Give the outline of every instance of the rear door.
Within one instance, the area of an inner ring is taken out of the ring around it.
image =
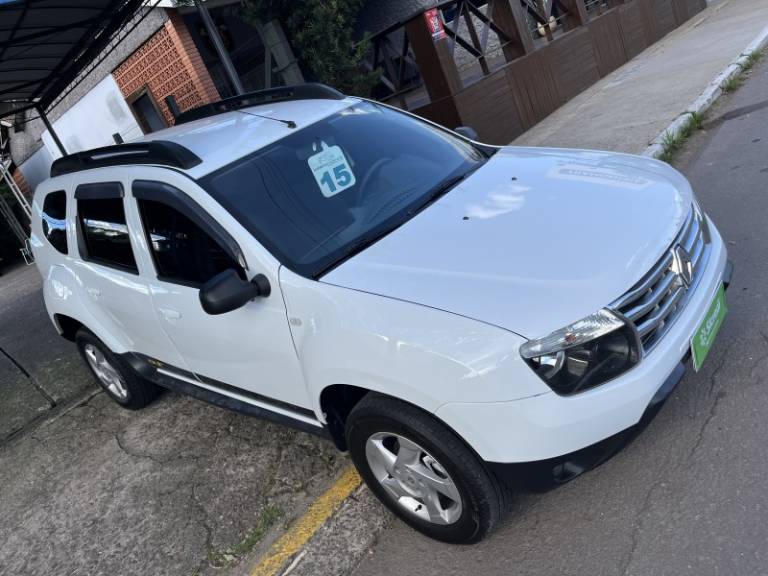
[[[155,273],[150,284],[152,299],[162,325],[191,370],[203,385],[229,393],[246,392],[250,400],[268,403],[276,412],[287,410],[292,417],[301,414],[315,420],[288,326],[286,311],[277,276],[278,266],[249,235],[241,233],[235,238],[239,226],[190,179],[170,171],[149,169],[144,179],[133,181],[131,209],[142,223],[144,244],[151,255]],[[200,287],[225,269],[234,269],[243,279],[250,279],[258,273],[266,275],[271,285],[271,296],[253,300],[241,308],[228,313],[214,316],[206,314],[200,303]]]
[[[80,257],[73,260],[73,265],[79,280],[82,301],[93,319],[89,328],[100,337],[124,348],[117,352],[137,352],[172,364],[183,365],[183,360],[161,327],[153,308],[148,277],[151,270],[141,256],[137,239],[141,240],[141,228],[137,221],[131,219],[125,207],[128,168],[95,170],[76,174],[73,178],[74,201],[69,208],[71,218],[76,224],[77,251]]]

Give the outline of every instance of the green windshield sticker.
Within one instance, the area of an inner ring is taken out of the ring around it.
[[[724,287],[721,285],[716,294],[705,316],[691,340],[691,348],[694,368],[697,372],[701,367],[710,350],[713,343],[723,322],[727,312]]]
[[[308,162],[310,168],[321,192],[325,197],[329,198],[356,184],[356,179],[343,151],[338,145],[329,147],[323,142],[321,151],[309,157]]]

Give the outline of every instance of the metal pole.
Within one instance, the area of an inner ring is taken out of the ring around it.
[[[213,43],[218,55],[233,86],[237,95],[245,94],[245,92],[237,72],[232,62],[207,8],[201,0],[193,0],[199,12],[208,33]]]
[[[55,131],[49,121],[42,106],[38,106],[37,108],[39,115],[54,141],[62,155],[66,157],[67,152]]]

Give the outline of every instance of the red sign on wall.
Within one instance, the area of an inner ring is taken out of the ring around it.
[[[424,17],[428,28],[434,41],[440,40],[446,36],[444,29],[442,20],[438,9],[434,8],[424,12]]]

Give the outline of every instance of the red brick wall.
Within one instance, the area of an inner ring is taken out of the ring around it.
[[[219,95],[182,18],[174,10],[169,10],[169,19],[164,26],[137,50],[114,71],[113,75],[124,97],[128,97],[146,86],[160,108],[168,125],[174,124],[172,114],[164,102],[166,96],[173,95],[181,111],[196,107],[206,103],[220,99]]]
[[[12,173],[12,177],[16,184],[27,199],[31,201],[32,197],[32,192],[31,188],[23,174],[20,169],[16,168]]]

